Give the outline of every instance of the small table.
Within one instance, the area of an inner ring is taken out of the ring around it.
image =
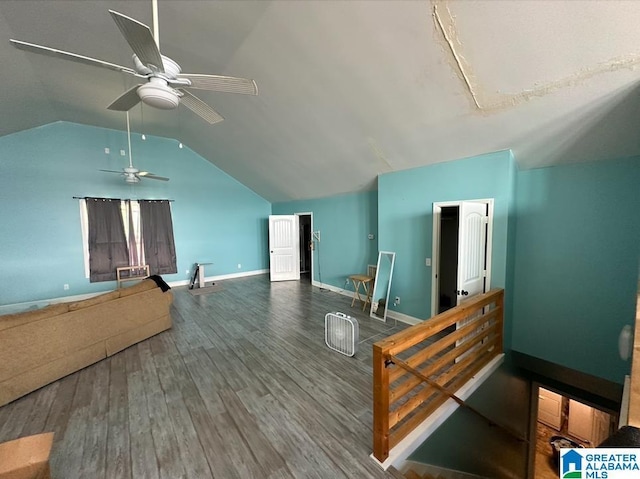
[[[356,299],[363,303],[363,311],[365,310],[367,303],[370,303],[372,291],[370,285],[374,278],[371,276],[361,274],[358,274],[347,277],[352,281],[354,288],[354,294],[351,306],[352,308],[354,306]],[[363,300],[360,295],[360,291],[361,285],[366,298]]]
[[[206,265],[210,265],[214,264],[210,262],[208,263],[195,263],[194,273],[190,282],[189,289],[193,289],[196,283],[196,280],[198,280],[198,288],[205,288],[205,275],[204,268]]]

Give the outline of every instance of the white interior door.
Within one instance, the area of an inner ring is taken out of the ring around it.
[[[485,282],[486,228],[487,222],[486,203],[462,202],[459,211],[459,235],[458,258],[457,287],[457,304],[466,299],[484,292]]]
[[[269,222],[270,273],[270,281],[300,280],[299,221],[298,215],[269,215]]]
[[[485,282],[486,235],[488,219],[486,214],[486,203],[462,202],[459,208],[458,253],[457,290],[457,305],[467,299],[484,292]],[[482,313],[479,312],[455,324],[457,329],[461,328]],[[456,358],[456,362],[461,360],[481,345],[479,344]],[[458,346],[468,339],[472,333],[455,342]],[[482,344],[488,339],[483,337]],[[485,329],[486,324],[479,327]]]

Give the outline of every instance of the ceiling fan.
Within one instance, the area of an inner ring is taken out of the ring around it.
[[[148,26],[134,19],[113,10],[109,10],[110,14],[134,53],[133,57],[134,69],[85,56],[53,48],[13,39],[9,41],[17,48],[27,51],[121,72],[145,79],[145,83],[138,84],[128,90],[111,103],[107,108],[116,111],[128,111],[141,101],[146,104],[161,109],[175,109],[180,103],[211,124],[220,123],[224,118],[209,105],[190,92],[188,88],[213,91],[254,95],[259,94],[255,80],[234,77],[206,74],[181,73],[181,68],[176,62],[160,53],[157,14],[157,0],[152,0],[155,38]]]
[[[133,166],[132,162],[131,145],[131,140],[129,116],[129,111],[126,112],[127,126],[128,149],[129,155],[129,166],[122,169],[122,171],[100,169],[99,171],[118,174],[124,177],[126,183],[137,183],[141,181],[141,178],[158,180],[163,181],[169,181],[169,178],[164,177],[145,171],[141,171]]]

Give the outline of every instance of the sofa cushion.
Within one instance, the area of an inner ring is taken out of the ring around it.
[[[38,366],[73,354],[77,351],[92,344],[101,343],[104,351],[104,341],[108,338],[165,316],[172,297],[170,292],[162,293],[158,287],[139,295],[131,295],[95,305],[90,308],[84,308],[61,315],[50,317],[38,322],[32,322],[17,328],[6,329],[0,336],[0,381],[8,379]]]
[[[97,296],[83,300],[75,302],[69,303],[69,311],[74,311],[85,308],[100,304],[116,299],[120,297],[119,291],[112,291],[112,292],[101,294]]]
[[[119,292],[119,297],[124,297],[157,288],[157,286],[155,282],[151,280],[146,279],[142,281],[131,286],[125,287],[116,291]]]
[[[0,316],[0,331],[24,324],[49,318],[69,312],[69,303],[60,303],[58,304],[52,304],[40,309],[18,313]]]

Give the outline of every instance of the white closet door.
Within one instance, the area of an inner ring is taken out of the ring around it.
[[[269,220],[270,273],[270,281],[300,280],[300,275],[299,222],[299,217],[296,215],[270,215]]]

